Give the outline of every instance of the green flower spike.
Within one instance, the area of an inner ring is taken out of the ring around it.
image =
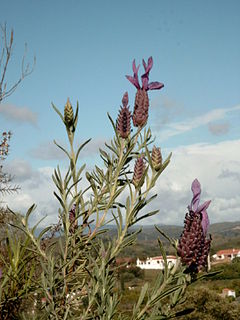
[[[69,99],[68,97],[67,102],[64,109],[64,120],[65,124],[68,128],[72,126],[74,121],[74,115],[72,106]]]
[[[161,168],[162,164],[162,158],[161,149],[156,147],[155,145],[152,150],[152,162],[153,168],[157,171]]]

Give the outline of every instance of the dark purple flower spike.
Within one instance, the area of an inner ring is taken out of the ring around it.
[[[117,120],[117,130],[120,136],[125,139],[129,136],[131,129],[131,122],[130,124],[131,116],[131,112],[129,111],[128,102],[128,94],[126,91],[122,99],[122,103],[123,107],[121,107]]]
[[[149,90],[156,90],[160,89],[164,86],[162,83],[158,82],[153,82],[149,83],[149,77],[150,69],[151,71],[153,65],[153,61],[152,57],[149,57],[147,65],[143,58],[143,65],[145,72],[141,77],[142,83],[142,87],[140,86],[138,76],[138,72],[140,65],[136,66],[135,60],[133,60],[132,69],[133,67],[133,77],[127,75],[126,77],[137,89],[135,100],[133,116],[133,122],[134,126],[138,126],[141,127],[146,123],[148,118],[149,100],[147,92]]]
[[[209,239],[206,238],[207,232],[209,225],[209,221],[207,213],[207,209],[211,201],[207,201],[199,206],[201,190],[200,182],[196,179],[192,182],[192,187],[193,197],[191,203],[188,207],[189,212],[185,215],[185,222],[183,231],[179,240],[178,249],[178,254],[181,258],[183,264],[187,265],[189,272],[195,273],[200,271],[202,269],[207,267],[207,261],[211,243],[211,235]]]

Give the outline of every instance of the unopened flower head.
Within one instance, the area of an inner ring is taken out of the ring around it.
[[[152,57],[149,57],[147,65],[144,59],[142,61],[145,72],[141,77],[142,82],[142,86],[140,86],[138,76],[138,71],[140,66],[139,64],[136,68],[135,58],[132,65],[133,71],[133,76],[126,76],[127,78],[137,89],[135,100],[133,116],[133,122],[134,126],[141,127],[146,123],[148,118],[149,100],[147,91],[150,90],[157,90],[161,89],[164,85],[162,83],[158,82],[150,82],[149,84],[149,77],[150,69],[151,71],[153,65],[153,61]]]
[[[131,122],[130,124],[131,118],[131,112],[129,111],[128,102],[128,93],[126,92],[123,97],[122,101],[123,107],[120,109],[117,121],[117,130],[120,136],[125,139],[129,136],[131,129]]]
[[[157,171],[161,168],[162,164],[162,158],[161,149],[156,147],[155,145],[152,150],[152,155],[151,153],[152,160],[152,164],[154,169]]]
[[[143,177],[145,172],[145,164],[143,156],[142,156],[138,158],[135,163],[134,172],[132,182],[136,188],[137,188],[141,187],[144,181]]]
[[[183,264],[188,265],[189,271],[195,273],[207,267],[207,261],[211,243],[211,236],[207,240],[207,232],[209,224],[209,221],[206,209],[207,209],[211,201],[208,201],[203,204],[199,206],[201,190],[200,182],[196,179],[195,179],[192,184],[193,197],[191,203],[188,207],[189,212],[186,214],[185,219],[184,229],[182,233],[179,241],[178,250],[178,254],[181,258]]]
[[[74,115],[72,106],[68,97],[67,102],[64,109],[64,120],[67,127],[69,127],[73,125]]]
[[[77,227],[76,212],[75,213],[76,209],[76,205],[74,203],[73,205],[70,211],[69,210],[69,215],[70,229],[70,233],[74,233],[74,232]]]

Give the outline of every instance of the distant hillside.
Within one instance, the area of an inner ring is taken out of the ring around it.
[[[131,229],[130,231],[134,231],[137,229],[142,228],[142,232],[138,236],[137,243],[133,246],[125,249],[121,254],[121,256],[125,256],[136,258],[144,258],[148,256],[155,256],[160,254],[159,246],[157,241],[159,236],[164,243],[164,246],[168,254],[173,254],[174,250],[173,249],[166,239],[161,236],[154,226],[138,226]],[[217,223],[210,225],[209,232],[212,236],[211,254],[213,254],[217,251],[221,249],[234,248],[240,248],[240,221],[236,222],[229,222]],[[184,226],[168,225],[159,225],[158,227],[171,238],[179,239]],[[108,229],[108,233],[103,234],[103,238],[111,239],[117,235],[116,226],[110,225],[105,228]]]
[[[215,236],[219,237],[220,236],[226,238],[231,238],[240,237],[240,221],[236,221],[238,222],[226,222],[211,224],[209,228],[209,232],[213,237]],[[180,236],[183,229],[183,226],[171,225],[159,225],[158,227],[165,233],[171,237],[176,238]],[[159,234],[155,228],[154,226],[142,226],[143,229],[142,232],[139,236],[139,240],[152,240],[157,238],[155,237],[159,236]]]
[[[211,225],[209,229],[209,233],[211,234],[213,240],[212,241],[211,254],[212,254],[221,249],[232,248],[240,248],[240,221],[235,222],[230,222],[216,223]],[[175,253],[167,241],[161,236],[154,226],[142,226],[142,232],[138,236],[138,241],[136,245],[132,248],[123,253],[123,254],[136,257],[143,257],[155,255],[161,254],[160,253],[157,241],[158,237],[163,241],[168,254]],[[158,227],[165,233],[172,238],[178,239],[180,236],[184,226],[166,225],[162,225]],[[114,228],[112,228],[111,232],[113,237],[115,232]]]
[[[210,225],[209,232],[213,234],[217,234],[222,235],[228,237],[240,236],[240,221],[236,221],[238,222],[227,222],[217,223]]]

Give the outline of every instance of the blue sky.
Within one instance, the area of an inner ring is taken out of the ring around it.
[[[75,107],[77,99],[80,105],[79,142],[89,138],[94,138],[82,158],[91,166],[95,160],[97,148],[106,140],[110,139],[112,134],[111,127],[106,115],[108,111],[116,119],[123,93],[128,90],[131,107],[134,101],[135,89],[124,75],[132,73],[131,65],[134,57],[139,64],[142,58],[153,56],[154,64],[149,80],[163,82],[165,86],[162,90],[149,93],[151,101],[149,124],[156,136],[156,143],[162,147],[164,155],[173,150],[172,168],[163,176],[163,182],[159,184],[159,196],[166,193],[163,212],[173,212],[163,219],[160,215],[154,222],[178,223],[182,221],[187,199],[191,198],[190,187],[193,178],[198,177],[207,193],[213,200],[212,221],[240,220],[240,199],[237,193],[240,181],[240,140],[239,136],[240,114],[240,44],[239,40],[240,20],[240,2],[236,0],[224,1],[220,0],[204,1],[181,0],[131,1],[51,1],[1,0],[0,23],[6,22],[9,29],[14,28],[15,43],[13,59],[8,71],[7,78],[9,85],[18,77],[24,48],[24,42],[28,44],[28,62],[36,55],[37,61],[33,74],[25,79],[13,95],[4,101],[0,107],[0,125],[3,130],[12,130],[14,134],[11,144],[11,151],[7,164],[22,188],[16,198],[8,198],[10,204],[23,210],[32,202],[39,204],[39,217],[44,212],[53,218],[55,205],[45,193],[53,168],[59,163],[64,165],[51,140],[65,141],[63,127],[51,107],[51,101],[62,110],[68,96]],[[38,187],[35,193],[30,182],[35,179]],[[176,204],[172,204],[172,199],[176,199]],[[224,191],[226,185],[230,186]]]

